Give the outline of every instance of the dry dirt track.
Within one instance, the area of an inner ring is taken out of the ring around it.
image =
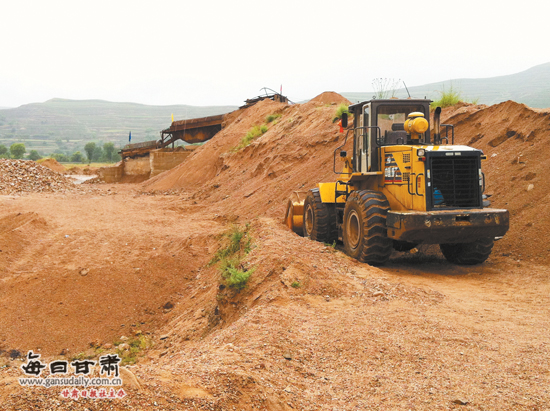
[[[47,357],[68,348],[67,357],[87,349],[90,343],[110,343],[139,329],[150,336],[155,344],[132,370],[142,385],[127,384],[128,398],[107,403],[115,409],[312,409],[385,409],[542,410],[550,408],[550,288],[548,267],[503,256],[497,243],[494,255],[482,266],[470,268],[450,266],[438,254],[423,259],[417,255],[397,254],[388,266],[378,269],[357,263],[332,248],[296,236],[270,217],[252,219],[253,249],[247,260],[257,268],[249,288],[237,295],[220,293],[217,270],[206,265],[219,244],[217,237],[235,218],[220,205],[200,206],[185,195],[143,195],[132,185],[100,186],[99,191],[87,194],[38,194],[0,198],[0,349],[4,350],[0,375],[0,409],[106,409],[105,402],[60,399],[59,389],[21,389],[16,382],[21,361],[8,359],[9,350],[40,350]],[[303,287],[289,287],[297,279]]]

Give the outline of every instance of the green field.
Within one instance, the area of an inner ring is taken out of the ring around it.
[[[163,106],[151,106],[133,103],[116,103],[99,100],[75,100],[53,99],[46,102],[29,104],[16,108],[0,110],[0,143],[8,147],[15,142],[24,143],[28,151],[36,150],[43,155],[54,152],[72,153],[76,151],[82,151],[87,142],[93,141],[99,144],[112,141],[118,148],[128,143],[129,132],[132,132],[132,143],[158,139],[162,130],[170,127],[172,115],[177,120],[202,117],[230,112],[238,107],[232,106],[214,106],[202,107],[181,105]]]

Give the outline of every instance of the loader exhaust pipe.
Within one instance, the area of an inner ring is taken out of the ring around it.
[[[440,121],[441,107],[437,107],[435,110],[434,115],[434,144],[440,144],[441,142],[440,129]]]

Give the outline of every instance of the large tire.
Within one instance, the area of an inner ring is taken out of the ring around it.
[[[333,204],[322,203],[319,191],[320,189],[316,188],[309,191],[304,202],[303,227],[303,232],[304,236],[316,241],[327,243],[332,243],[337,240],[337,233],[335,209]]]
[[[389,209],[389,204],[385,196],[379,192],[367,190],[355,191],[351,193],[346,202],[344,210],[343,225],[343,240],[346,253],[350,256],[360,261],[373,265],[381,265],[387,262],[392,252],[392,240],[387,237],[386,217]]]
[[[462,265],[473,265],[482,263],[490,256],[494,243],[493,238],[482,238],[470,243],[446,244],[440,244],[440,249],[447,260],[452,263]]]

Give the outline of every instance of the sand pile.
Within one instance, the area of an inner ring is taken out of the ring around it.
[[[64,173],[67,169],[55,159],[53,158],[47,158],[42,160],[38,161],[39,164],[43,166],[47,167],[52,170],[60,173]]]
[[[510,253],[519,259],[528,259],[540,262],[548,262],[550,229],[550,164],[548,160],[550,152],[550,109],[532,109],[522,104],[508,101],[492,106],[463,105],[444,110],[442,114],[442,123],[455,124],[456,144],[465,144],[481,149],[488,158],[482,165],[486,177],[487,185],[486,193],[492,194],[492,207],[509,209],[510,213],[510,231],[498,245],[504,254]]]
[[[73,182],[56,172],[33,161],[19,160],[8,160],[2,159],[0,162],[0,194],[11,194],[27,192],[62,192],[75,190],[79,188]]]

